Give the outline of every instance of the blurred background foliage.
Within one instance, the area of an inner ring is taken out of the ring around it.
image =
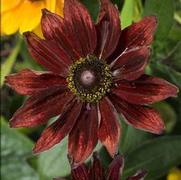
[[[1,172],[2,180],[49,180],[53,177],[62,176],[69,176],[70,168],[66,157],[67,153],[67,138],[50,150],[38,155],[32,155],[32,147],[34,143],[38,138],[41,132],[44,127],[33,128],[25,129],[27,128],[11,129],[8,126],[8,121],[16,110],[19,108],[25,99],[24,97],[19,95],[14,92],[4,84],[4,77],[10,73],[17,72],[24,68],[30,68],[36,70],[41,70],[40,66],[36,64],[29,54],[22,36],[17,33],[11,36],[1,36],[1,126]],[[133,128],[125,124],[120,118],[120,122],[122,126],[122,137],[120,143],[119,150],[125,157],[125,166],[123,175],[123,179],[129,175],[134,173],[138,169],[147,169],[148,173],[146,180],[163,180],[167,178],[170,180],[175,180],[176,175],[181,176],[179,169],[181,165],[181,92],[177,98],[171,98],[163,102],[152,105],[158,109],[166,125],[166,130],[164,134],[160,136],[150,134]],[[175,84],[181,89],[181,0],[113,0],[120,12],[121,24],[122,28],[129,26],[132,22],[139,21],[143,16],[150,15],[156,15],[158,19],[159,23],[152,49],[152,54],[150,63],[145,72],[163,78]],[[99,4],[98,0],[82,0],[95,21],[99,10]],[[100,152],[100,156],[105,166],[108,165],[111,160],[105,149],[98,144],[97,150]]]

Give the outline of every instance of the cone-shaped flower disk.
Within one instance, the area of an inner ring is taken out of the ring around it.
[[[119,180],[122,174],[123,169],[124,165],[124,159],[122,156],[118,155],[115,156],[113,160],[109,166],[107,170],[104,169],[101,163],[97,154],[98,153],[94,153],[93,157],[93,161],[89,168],[84,164],[79,165],[81,166],[76,167],[72,167],[71,175],[73,180]],[[145,170],[138,170],[135,174],[127,178],[126,180],[143,180],[147,173]],[[52,180],[65,180],[67,179],[59,178],[55,178]]]
[[[61,141],[64,137],[68,135],[68,153],[75,163],[81,163],[91,154],[99,139],[112,157],[116,154],[121,132],[118,120],[118,113],[123,115],[126,121],[134,127],[154,133],[159,134],[163,131],[164,125],[158,113],[153,109],[145,105],[156,102],[177,94],[177,88],[173,85],[162,79],[149,76],[144,74],[144,69],[147,64],[150,53],[150,45],[153,39],[153,34],[156,28],[157,24],[156,18],[152,16],[146,17],[139,22],[132,25],[121,31],[120,26],[119,14],[117,8],[107,0],[102,0],[101,7],[98,18],[97,23],[94,24],[86,8],[79,2],[75,0],[66,0],[64,7],[64,18],[43,9],[42,24],[42,29],[45,39],[41,39],[31,32],[24,33],[31,54],[35,60],[46,68],[49,72],[37,72],[26,69],[17,74],[10,75],[6,78],[6,82],[16,91],[21,94],[30,96],[23,106],[16,112],[10,121],[11,127],[32,127],[47,123],[51,117],[59,115],[56,121],[44,130],[34,149],[35,154],[50,148]]]

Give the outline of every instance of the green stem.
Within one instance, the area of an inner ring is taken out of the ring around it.
[[[1,68],[1,81],[0,86],[2,87],[4,83],[5,78],[11,71],[16,60],[18,54],[21,47],[22,42],[22,38],[20,36],[16,44],[16,45],[9,56],[8,57],[2,65]]]

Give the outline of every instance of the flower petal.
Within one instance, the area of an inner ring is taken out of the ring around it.
[[[164,128],[164,124],[158,112],[152,108],[144,106],[130,104],[116,97],[111,97],[114,99],[112,99],[116,108],[116,109],[119,113],[123,115],[127,123],[131,125],[135,128],[142,129],[142,130],[157,134],[161,134],[163,132]]]
[[[46,123],[51,117],[58,115],[62,112],[67,105],[73,98],[73,94],[70,92],[65,92],[68,91],[64,88],[57,87],[59,88],[53,88],[36,94],[30,97],[21,108],[18,109],[13,116],[10,121],[10,126],[13,127],[32,127]]]
[[[122,31],[122,33],[121,37],[122,37],[125,44],[125,48],[133,48],[139,46],[148,46],[152,43],[153,39],[153,35],[156,29],[157,25],[157,20],[155,16],[146,16],[148,17],[144,17],[140,22],[136,23],[133,24]]]
[[[56,14],[58,14],[63,17],[64,1],[65,0],[57,0],[59,1],[55,0],[56,1],[55,10]],[[46,0],[48,1],[50,0]],[[48,7],[47,9],[49,9]]]
[[[88,173],[88,171],[85,165],[86,164],[81,164],[81,165],[77,167],[72,169],[71,173],[73,180],[89,180]]]
[[[116,60],[111,63],[113,74],[115,81],[126,79],[127,80],[134,80],[140,77],[144,72],[145,67],[148,63],[148,58],[150,54],[150,49],[146,47],[141,47],[143,48],[138,48],[132,49],[129,51],[123,52]]]
[[[42,30],[44,37],[48,40],[54,40],[57,42],[57,46],[61,47],[71,59],[73,61],[74,61],[80,58],[81,56],[78,50],[76,49],[75,48],[72,43],[75,39],[66,32],[68,32],[67,27],[64,22],[64,19],[58,15],[53,13],[52,13],[46,9],[43,9],[42,12],[43,13],[41,21]]]
[[[2,13],[1,16],[1,22],[0,31],[2,35],[10,35],[16,33],[16,30],[17,32],[21,23],[21,17],[22,15],[20,11],[19,12],[20,7],[22,4],[21,2],[18,6],[8,11]],[[15,22],[17,23],[14,23]]]
[[[105,180],[119,180],[120,178],[120,174],[121,176],[124,165],[124,160],[122,156],[118,155],[114,157],[114,159],[109,166],[107,177],[107,179]]]
[[[103,166],[102,166],[99,158],[97,152],[94,152],[93,155],[93,161],[92,165],[89,170],[89,179],[94,180],[105,180],[104,171]]]
[[[88,55],[93,53],[96,46],[97,39],[96,38],[96,31],[94,25],[90,16],[87,10],[81,3],[76,0],[66,0],[64,6],[64,19],[59,16],[49,12],[46,10],[43,11],[42,24],[43,31],[45,38],[50,39],[56,39],[60,46],[64,48],[65,50],[70,56],[74,61],[80,58],[80,57],[84,57]]]
[[[21,11],[21,16],[19,18],[21,19],[21,23],[19,25],[20,34],[21,33],[28,31],[31,31],[37,27],[40,22],[41,16],[41,9],[44,8],[45,5],[43,1],[33,1],[35,2],[29,1],[22,1],[21,5],[19,9],[20,13]],[[15,21],[14,23],[16,23]]]
[[[6,77],[6,83],[13,89],[20,94],[25,95],[31,95],[41,91],[47,90],[48,88],[57,87],[65,87],[66,83],[66,80],[60,76],[56,74],[50,73],[51,72],[42,73],[34,71],[27,69],[25,69],[20,72],[15,74],[12,74]]]
[[[59,74],[64,77],[66,77],[68,69],[68,65],[72,62],[71,61],[63,50],[56,45],[55,42],[51,41],[47,41],[39,38],[38,36],[33,33],[29,32],[25,32],[27,33],[24,33],[28,46],[29,52],[30,52],[32,56],[38,63],[42,65],[46,68],[51,71]]]
[[[97,44],[97,53],[101,59],[102,57],[105,59],[109,57],[115,49],[119,40],[119,38],[121,31],[120,25],[119,12],[116,6],[115,6],[108,0],[101,0],[101,10],[100,8],[98,23],[96,24],[97,36],[98,43]]]
[[[1,13],[4,13],[5,11],[9,11],[17,7],[21,2],[21,0],[2,0],[1,3]]]
[[[119,97],[129,102],[129,103],[138,104],[148,104],[160,101],[165,99],[169,97],[174,97],[177,95],[178,89],[177,87],[170,83],[164,80],[159,78],[146,75],[143,75],[138,79],[132,82],[125,82],[121,81],[118,83],[116,88],[114,88],[112,92],[118,96]]]
[[[100,106],[99,104],[101,118],[100,122],[100,126],[98,132],[98,136],[100,140],[107,149],[109,153],[112,157],[117,153],[118,149],[118,144],[120,137],[120,126],[118,122],[118,116],[112,104],[108,98],[105,98],[100,101]]]
[[[135,175],[129,177],[125,180],[143,180],[146,175],[147,175],[147,171],[143,170],[138,170],[140,171],[137,171]]]
[[[68,32],[67,33],[75,38],[75,41],[72,42],[75,48],[78,49],[83,57],[87,56],[88,54],[92,54],[94,51],[96,47],[97,41],[96,30],[93,22],[89,13],[83,4],[79,2],[76,0],[65,0],[64,9],[65,24],[66,24]]]
[[[72,130],[69,136],[69,140],[68,149],[69,155],[72,160],[74,164],[74,165],[78,165],[82,162],[88,158],[88,157],[92,152],[94,148],[97,143],[97,137],[98,119],[98,115],[96,107],[93,105],[89,107],[88,105],[82,109],[82,112],[80,116],[78,121]]]
[[[56,6],[56,0],[50,0],[52,1],[48,0],[45,0],[45,4],[46,8],[50,10],[51,12],[55,12]],[[57,1],[63,4],[63,0],[59,0]],[[59,13],[60,13],[60,12],[59,11]]]
[[[74,101],[73,101],[60,116],[58,119],[47,128],[44,130],[37,142],[33,150],[34,153],[39,153],[43,151],[47,150],[54,146],[54,145],[58,143],[71,131],[73,127],[76,122],[81,110],[82,104],[83,103],[78,103]]]
[[[138,47],[143,46],[150,46],[153,40],[153,36],[157,26],[157,20],[155,16],[146,16],[140,21],[131,25],[123,30],[122,29],[121,35],[119,39],[119,42],[116,49],[112,55],[111,59],[112,58],[113,59],[119,56],[125,49],[129,49]]]

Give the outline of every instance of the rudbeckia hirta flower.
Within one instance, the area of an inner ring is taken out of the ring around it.
[[[109,166],[107,170],[104,169],[96,152],[93,156],[93,161],[91,165],[88,167],[84,164],[79,165],[81,166],[76,167],[72,167],[71,175],[73,180],[119,180],[122,174],[124,166],[124,158],[120,155],[116,155],[113,160]],[[143,180],[147,173],[145,170],[138,170],[135,174],[126,178],[126,180]],[[55,178],[52,180],[64,180],[66,179],[59,178]]]
[[[21,94],[30,96],[23,106],[16,112],[10,121],[11,127],[32,127],[47,123],[49,119],[55,116],[59,116],[55,122],[45,129],[34,147],[34,152],[39,153],[52,147],[68,135],[68,152],[75,164],[82,162],[91,154],[99,139],[112,157],[117,153],[120,136],[121,133],[118,114],[122,114],[127,122],[134,127],[154,133],[159,134],[163,131],[164,125],[157,111],[146,105],[177,95],[177,88],[168,82],[159,78],[150,76],[144,74],[144,69],[147,64],[150,53],[150,46],[157,23],[155,16],[145,17],[139,22],[132,25],[121,31],[120,26],[119,14],[117,8],[108,0],[102,0],[98,19],[96,24],[94,24],[86,8],[79,2],[75,0],[66,0],[64,7],[64,18],[61,17],[44,9],[41,22],[42,26],[42,31],[45,39],[42,39],[30,32],[26,32],[25,35],[29,50],[34,59],[48,70],[48,72],[38,72],[27,69],[23,70],[17,74],[10,75],[6,78],[6,82],[16,91]]]
[[[22,33],[26,31],[30,31],[34,30],[39,33],[39,25],[41,18],[41,9],[46,8],[53,12],[55,12],[61,15],[62,15],[63,9],[63,5],[64,1],[62,0],[1,0],[1,33],[4,34],[9,35],[14,33],[19,30],[21,34]]]

